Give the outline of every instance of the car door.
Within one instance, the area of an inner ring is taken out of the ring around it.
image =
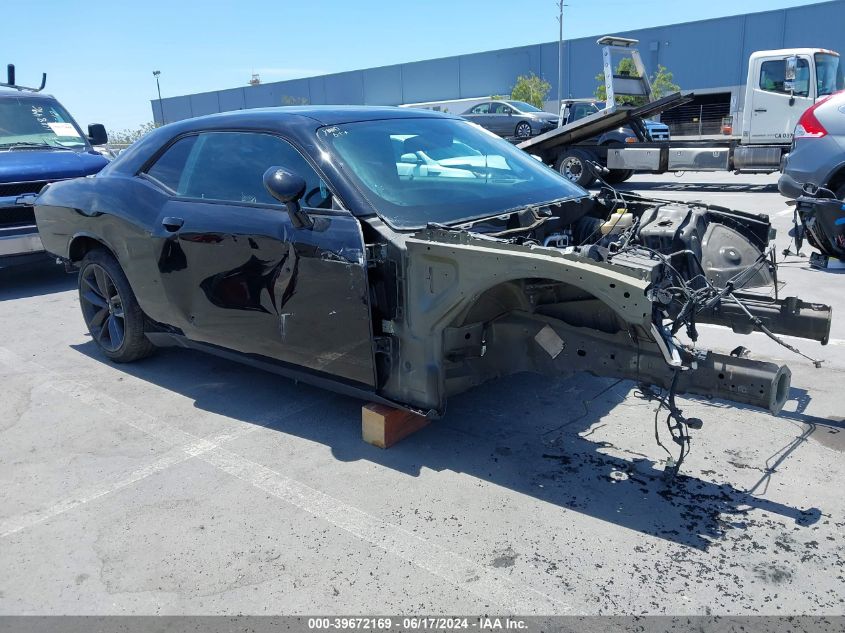
[[[147,171],[145,176],[171,193],[161,207],[151,242],[158,265],[158,279],[172,307],[173,323],[189,339],[326,373],[369,386],[375,382],[363,237],[357,219],[341,207],[317,172],[289,142],[269,133],[235,131],[202,133],[177,139]],[[302,175],[308,185],[301,203],[314,220],[312,228],[295,228],[286,210],[263,187],[263,173],[274,165]]]
[[[812,105],[810,66],[808,60],[802,57],[797,59],[796,76],[791,92],[785,78],[787,62],[785,58],[761,60],[759,80],[753,90],[752,95],[749,142],[754,143],[783,143],[791,140],[794,127],[801,114]]]
[[[490,107],[491,105],[488,101],[475,106],[467,113],[463,115],[463,117],[487,129],[490,129]]]
[[[503,103],[499,102],[492,102],[490,110],[490,117],[491,123],[489,129],[499,135],[513,135],[513,130],[509,130],[512,117],[508,115],[511,111],[510,107]]]

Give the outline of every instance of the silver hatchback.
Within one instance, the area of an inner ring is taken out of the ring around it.
[[[820,100],[808,109],[801,117],[795,129],[791,151],[785,158],[781,176],[778,182],[779,191],[785,196],[795,199],[801,195],[803,185],[809,183],[830,189],[840,199],[845,199],[845,91],[840,91]]]

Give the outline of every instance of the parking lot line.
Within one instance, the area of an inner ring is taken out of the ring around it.
[[[330,523],[344,531],[488,601],[497,608],[506,608],[515,613],[556,613],[567,612],[571,609],[569,605],[474,562],[396,525],[385,521],[311,487],[220,447],[217,447],[198,456],[202,460],[235,477],[249,483],[255,487]]]
[[[198,451],[209,450],[214,445],[209,442],[201,441],[187,446],[169,450],[158,459],[132,472],[128,475],[115,481],[104,483],[87,489],[76,491],[73,495],[46,508],[36,510],[0,521],[0,538],[4,538],[20,531],[33,526],[131,485],[165,469],[195,457]]]
[[[369,543],[486,601],[496,608],[505,608],[518,613],[557,613],[570,611],[569,605],[404,529],[221,447],[221,443],[261,428],[260,424],[244,423],[233,432],[202,438],[194,436],[82,383],[67,379],[34,361],[25,359],[5,347],[0,347],[0,362],[17,373],[36,373],[45,379],[40,384],[109,413],[113,419],[175,446],[158,459],[116,480],[81,490],[48,507],[5,519],[0,524],[0,537],[8,536],[125,488],[165,469],[193,458],[197,458],[232,476],[328,522],[351,535]],[[286,415],[300,413],[306,407]]]

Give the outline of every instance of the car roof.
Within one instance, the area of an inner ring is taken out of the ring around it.
[[[353,122],[387,119],[416,118],[458,118],[458,117],[426,109],[406,108],[391,106],[333,106],[284,106],[250,109],[219,113],[189,119],[182,122],[186,128],[202,129],[211,124],[215,127],[221,125],[234,125],[241,124],[270,126],[297,118],[306,117],[321,125],[332,125]]]
[[[134,143],[123,152],[102,171],[100,175],[135,173],[160,149],[179,136],[204,132],[240,130],[245,131],[275,131],[284,133],[303,142],[311,142],[315,130],[321,127],[356,122],[395,119],[411,119],[434,118],[462,120],[460,116],[447,114],[430,110],[381,106],[280,106],[265,108],[257,108],[218,113],[177,121],[155,129]]]

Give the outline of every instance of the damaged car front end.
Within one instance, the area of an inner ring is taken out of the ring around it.
[[[743,214],[638,199],[633,205],[649,208],[636,218],[637,227],[602,245],[549,247],[530,238],[520,243],[463,230],[427,229],[409,236],[393,235],[372,265],[395,270],[395,300],[386,303],[378,335],[391,341],[383,347],[382,392],[390,398],[442,413],[447,397],[494,378],[523,371],[554,373],[584,370],[599,376],[619,377],[684,392],[725,399],[779,412],[789,393],[790,375],[788,367],[709,351],[679,342],[675,335],[679,328],[696,338],[695,323],[720,324],[744,334],[763,327],[774,333],[826,342],[830,326],[831,308],[790,298],[774,299],[740,290],[771,280],[773,266],[763,249],[752,246],[751,235],[768,233],[768,221]],[[647,224],[668,226],[676,223],[704,228],[670,238],[669,255],[647,245]],[[604,204],[598,199],[578,202],[593,213]],[[754,258],[744,264],[736,260],[741,249]]]

